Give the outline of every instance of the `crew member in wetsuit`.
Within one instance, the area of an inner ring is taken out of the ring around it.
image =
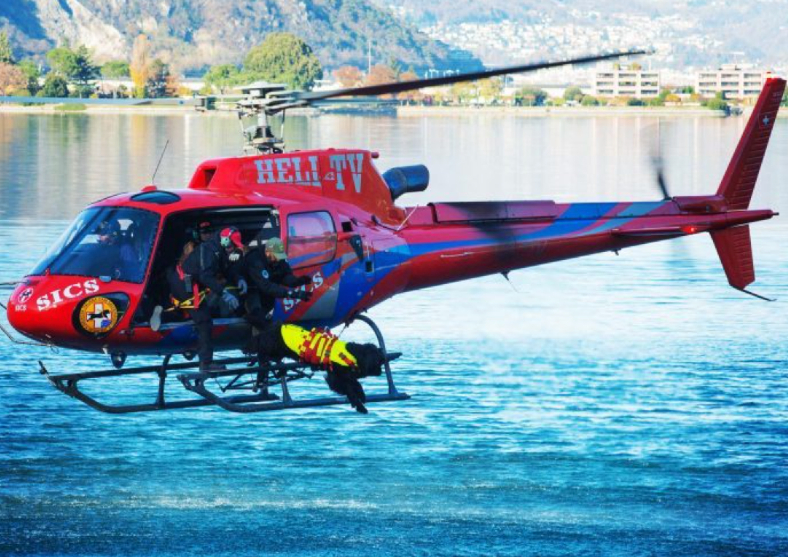
[[[240,232],[232,226],[222,230],[219,235],[199,244],[184,260],[178,272],[183,288],[178,290],[178,294],[191,294],[193,307],[187,310],[195,325],[198,335],[198,354],[201,371],[210,371],[222,368],[213,365],[213,346],[211,336],[213,322],[212,317],[213,310],[220,314],[231,314],[237,310],[240,304],[239,298],[227,289],[226,283],[236,284],[240,295],[246,294],[247,288],[246,281],[238,275],[238,266],[231,264],[230,256],[243,248]],[[200,290],[210,289],[204,300],[200,300]]]
[[[270,323],[269,315],[273,309],[277,298],[288,298],[307,301],[311,298],[311,292],[296,289],[309,284],[313,281],[309,276],[296,277],[286,259],[286,255],[283,243],[280,238],[274,237],[267,240],[264,249],[261,245],[247,252],[245,259],[245,271],[250,285],[246,303],[247,314],[245,319],[260,331],[266,329]]]
[[[212,229],[210,221],[202,221],[198,226],[196,231],[197,233],[194,239],[196,243],[202,243],[206,242],[210,240],[212,236]]]

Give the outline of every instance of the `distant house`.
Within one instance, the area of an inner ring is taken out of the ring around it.
[[[594,95],[598,97],[628,97],[640,99],[658,97],[660,90],[660,71],[647,71],[636,67],[628,68],[614,68],[608,70],[596,71],[594,85]]]
[[[727,99],[743,99],[757,97],[760,93],[763,85],[770,72],[762,69],[756,69],[730,64],[725,64],[716,70],[705,70],[698,73],[696,90],[702,97],[713,97],[720,93]]]

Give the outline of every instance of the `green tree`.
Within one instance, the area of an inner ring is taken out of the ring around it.
[[[130,76],[130,67],[128,62],[121,60],[113,60],[107,62],[101,66],[101,74],[104,78],[111,79],[118,79]]]
[[[46,56],[49,63],[53,71],[67,80],[74,83],[78,86],[75,90],[79,97],[89,96],[91,89],[88,83],[98,76],[98,67],[93,64],[89,50],[83,45],[78,46],[75,50],[66,45],[50,50]]]
[[[634,98],[629,98],[627,101],[627,106],[639,107],[647,105],[646,104],[642,99]]]
[[[20,62],[18,66],[25,76],[27,80],[27,89],[31,95],[35,95],[41,88],[39,84],[40,73],[38,65],[33,61],[29,59],[25,59]]]
[[[69,79],[78,71],[76,54],[67,46],[62,46],[50,50],[46,55],[47,61],[51,69],[62,77]]]
[[[0,34],[0,63],[13,64],[15,63],[15,60],[13,52],[7,33],[3,30]]]
[[[68,84],[65,78],[55,73],[49,73],[46,77],[43,87],[37,96],[48,97],[68,97],[69,93],[68,88]]]
[[[515,93],[515,103],[521,106],[540,106],[544,104],[548,97],[548,94],[544,91],[540,89],[529,87],[524,87]]]
[[[583,106],[599,106],[599,102],[595,97],[588,95],[582,97],[581,104]]]
[[[149,70],[149,76],[146,85],[146,90],[148,95],[153,98],[165,97],[167,92],[167,85],[170,78],[170,73],[168,65],[158,58],[151,63]]]
[[[310,47],[301,39],[290,33],[270,33],[263,42],[248,53],[244,63],[244,70],[259,78],[274,82],[283,82],[296,89],[310,89],[316,80],[321,78],[323,74],[320,63]]]
[[[729,107],[727,102],[718,96],[712,99],[711,99],[706,103],[706,107],[712,110],[718,110],[727,111]]]
[[[74,52],[76,66],[76,70],[71,78],[81,86],[86,87],[90,81],[98,77],[99,73],[99,68],[92,62],[92,58],[90,52],[84,45],[80,45]]]
[[[566,89],[563,96],[565,100],[570,101],[580,101],[584,96],[580,87],[573,86]]]
[[[204,75],[203,78],[206,84],[217,87],[223,93],[225,88],[231,87],[240,83],[244,76],[236,66],[232,64],[213,65]]]
[[[786,89],[783,95],[782,101],[782,105],[788,107],[788,89]]]

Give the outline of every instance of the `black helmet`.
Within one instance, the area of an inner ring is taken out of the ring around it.
[[[119,237],[121,231],[119,223],[114,219],[112,220],[106,220],[99,223],[96,229],[96,234],[97,234],[99,243],[110,243]]]

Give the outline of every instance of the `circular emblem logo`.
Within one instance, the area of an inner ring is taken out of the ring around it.
[[[269,279],[269,274],[267,270],[263,270],[261,274],[262,274],[263,278],[268,279]]]
[[[33,293],[33,289],[31,288],[27,288],[21,292],[18,296],[17,299],[17,303],[20,304],[24,304],[31,299]]]
[[[79,316],[79,321],[80,325],[86,332],[94,334],[100,334],[108,332],[117,324],[118,318],[118,311],[116,305],[112,301],[105,297],[97,296],[86,301],[81,308]]]

